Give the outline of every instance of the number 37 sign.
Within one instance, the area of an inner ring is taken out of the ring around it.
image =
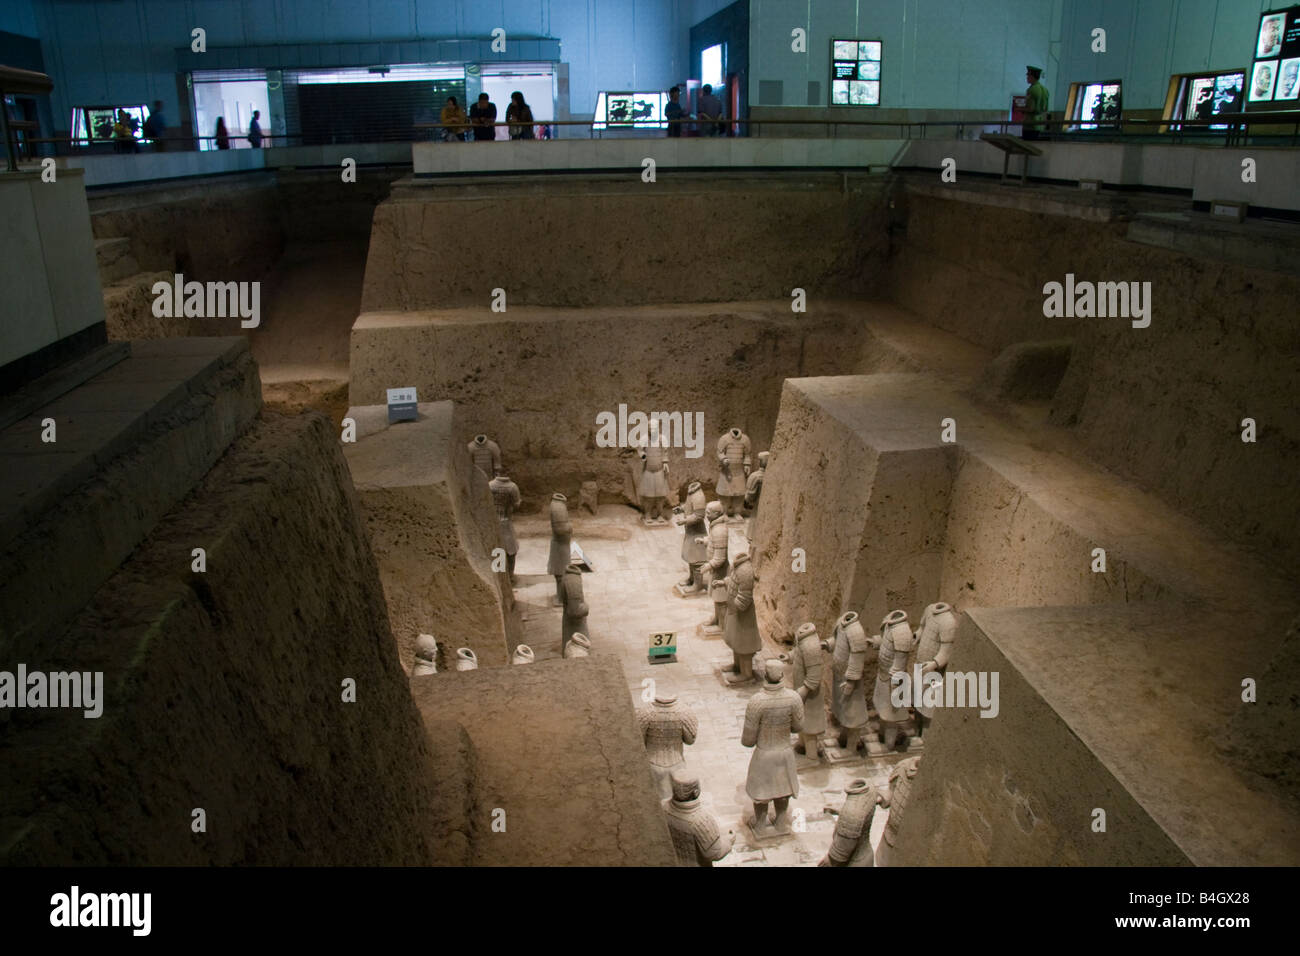
[[[650,663],[661,663],[676,662],[676,637],[675,632],[653,632],[649,636],[648,656]]]

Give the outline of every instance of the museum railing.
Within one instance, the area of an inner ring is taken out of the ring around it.
[[[1139,142],[1233,146],[1238,144],[1300,146],[1300,110],[1223,114],[1208,120],[1176,120],[1138,116],[1109,123],[1086,123],[1076,119],[1050,119],[1041,124],[1048,139],[1072,142]],[[748,119],[729,124],[729,135],[790,138],[978,139],[983,132],[1017,135],[1023,126],[1009,120],[881,120],[819,117],[806,119],[796,118]],[[265,136],[262,147],[425,141],[442,141],[442,126],[420,122],[377,131],[370,129],[365,139],[349,139],[344,132],[325,135],[300,132]],[[563,120],[534,125],[534,139],[575,138],[560,131],[586,131],[589,138],[651,138],[665,135],[664,128],[610,129],[592,120]],[[36,156],[116,152],[113,141],[70,140],[66,137],[27,138]],[[166,136],[164,146],[170,152],[215,148],[216,136]],[[700,135],[698,120],[684,119],[667,123],[681,125],[683,139]],[[248,148],[247,136],[233,133],[226,138],[234,148]],[[137,151],[153,151],[154,145],[148,141],[135,141]]]

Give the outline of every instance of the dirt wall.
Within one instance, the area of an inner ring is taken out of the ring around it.
[[[0,797],[5,862],[19,864],[356,864],[387,865],[465,862],[470,849],[464,808],[444,799],[463,788],[435,786],[439,772],[464,772],[464,742],[443,732],[431,743],[396,659],[375,561],[366,541],[356,498],[333,424],[313,413],[296,418],[263,417],[236,443],[183,504],[168,516],[104,587],[68,630],[27,666],[104,671],[104,716],[88,721],[77,711],[14,711],[5,733],[6,785]],[[207,572],[191,572],[193,547],[207,548]],[[206,833],[191,829],[195,807],[206,812]],[[343,681],[355,680],[355,703],[342,700]]]
[[[1099,463],[1129,477],[1220,533],[1294,567],[1300,555],[1300,507],[1292,488],[1293,463],[1300,450],[1300,403],[1293,384],[1300,379],[1300,330],[1293,318],[1300,291],[1300,277],[1189,255],[1125,240],[1126,223],[1093,223],[1046,214],[945,200],[908,192],[906,238],[889,268],[893,298],[928,321],[995,351],[1018,341],[1073,338],[1072,356],[1052,405],[1052,421],[1073,428]],[[1152,314],[1150,327],[1137,330],[1124,318],[1067,319],[1043,317],[1044,283],[1065,281],[1067,272],[1087,281],[1151,281]],[[1243,417],[1258,423],[1258,442],[1241,442]]]
[[[882,285],[887,236],[885,218],[889,185],[885,177],[814,176],[742,180],[688,177],[644,183],[637,178],[445,187],[422,183],[400,187],[375,210],[362,305],[363,311],[489,306],[495,288],[505,289],[508,305],[603,306],[664,302],[728,302],[791,296],[791,289],[802,288],[812,297],[869,293]]]
[[[519,308],[498,316],[487,310],[363,314],[353,326],[350,394],[353,406],[386,401],[385,388],[414,385],[422,401],[453,400],[465,442],[482,431],[501,444],[504,466],[520,486],[530,509],[556,490],[575,495],[582,480],[596,479],[606,499],[621,500],[630,458],[624,449],[597,446],[597,415],[620,409],[704,414],[702,457],[686,458],[687,448],[669,449],[671,484],[680,488],[697,478],[711,491],[717,478],[716,442],[724,430],[736,424],[750,436],[754,455],[769,447],[784,378],[909,366],[908,361],[870,334],[855,303],[813,301],[806,314],[793,314],[786,303],[738,303],[715,307],[679,306],[570,310]]]

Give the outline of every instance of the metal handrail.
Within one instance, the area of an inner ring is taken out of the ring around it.
[[[1043,131],[1085,141],[1114,137],[1123,139],[1133,135],[1156,136],[1180,145],[1186,135],[1202,132],[1225,138],[1224,146],[1244,142],[1251,126],[1290,126],[1293,146],[1300,138],[1300,110],[1227,113],[1206,120],[1124,117],[1111,123],[1073,119],[1047,119],[1034,122]],[[1010,128],[1026,125],[1007,119],[970,119],[913,121],[852,118],[788,118],[722,120],[726,127],[823,127],[836,139],[841,128],[896,128],[904,139],[926,138],[927,130],[956,128],[960,137],[966,127],[1007,133]],[[644,133],[646,139],[664,135],[664,129],[604,124],[605,130],[596,130],[597,119],[533,122],[532,127],[587,127],[593,139],[608,131],[634,135]],[[27,137],[26,143],[77,149],[113,144],[114,140],[60,137]],[[391,138],[384,132],[381,139],[369,139],[364,142],[411,142],[410,130],[435,130],[445,128],[443,123],[429,121],[394,127]],[[165,145],[185,152],[185,144],[216,141],[217,136],[176,136],[161,137]],[[263,134],[263,149],[305,138],[303,132],[288,134]],[[659,123],[687,127],[706,122],[690,117],[674,120],[664,120]],[[227,134],[229,142],[248,141],[247,134]],[[489,125],[511,129],[522,124],[497,121]],[[454,127],[469,136],[474,125]],[[153,141],[135,139],[131,142],[139,144]],[[324,145],[351,145],[351,141]]]

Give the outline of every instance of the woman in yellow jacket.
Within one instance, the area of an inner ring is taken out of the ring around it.
[[[440,113],[440,121],[443,128],[443,137],[445,141],[465,141],[468,122],[466,115],[459,105],[456,97],[450,95]]]

